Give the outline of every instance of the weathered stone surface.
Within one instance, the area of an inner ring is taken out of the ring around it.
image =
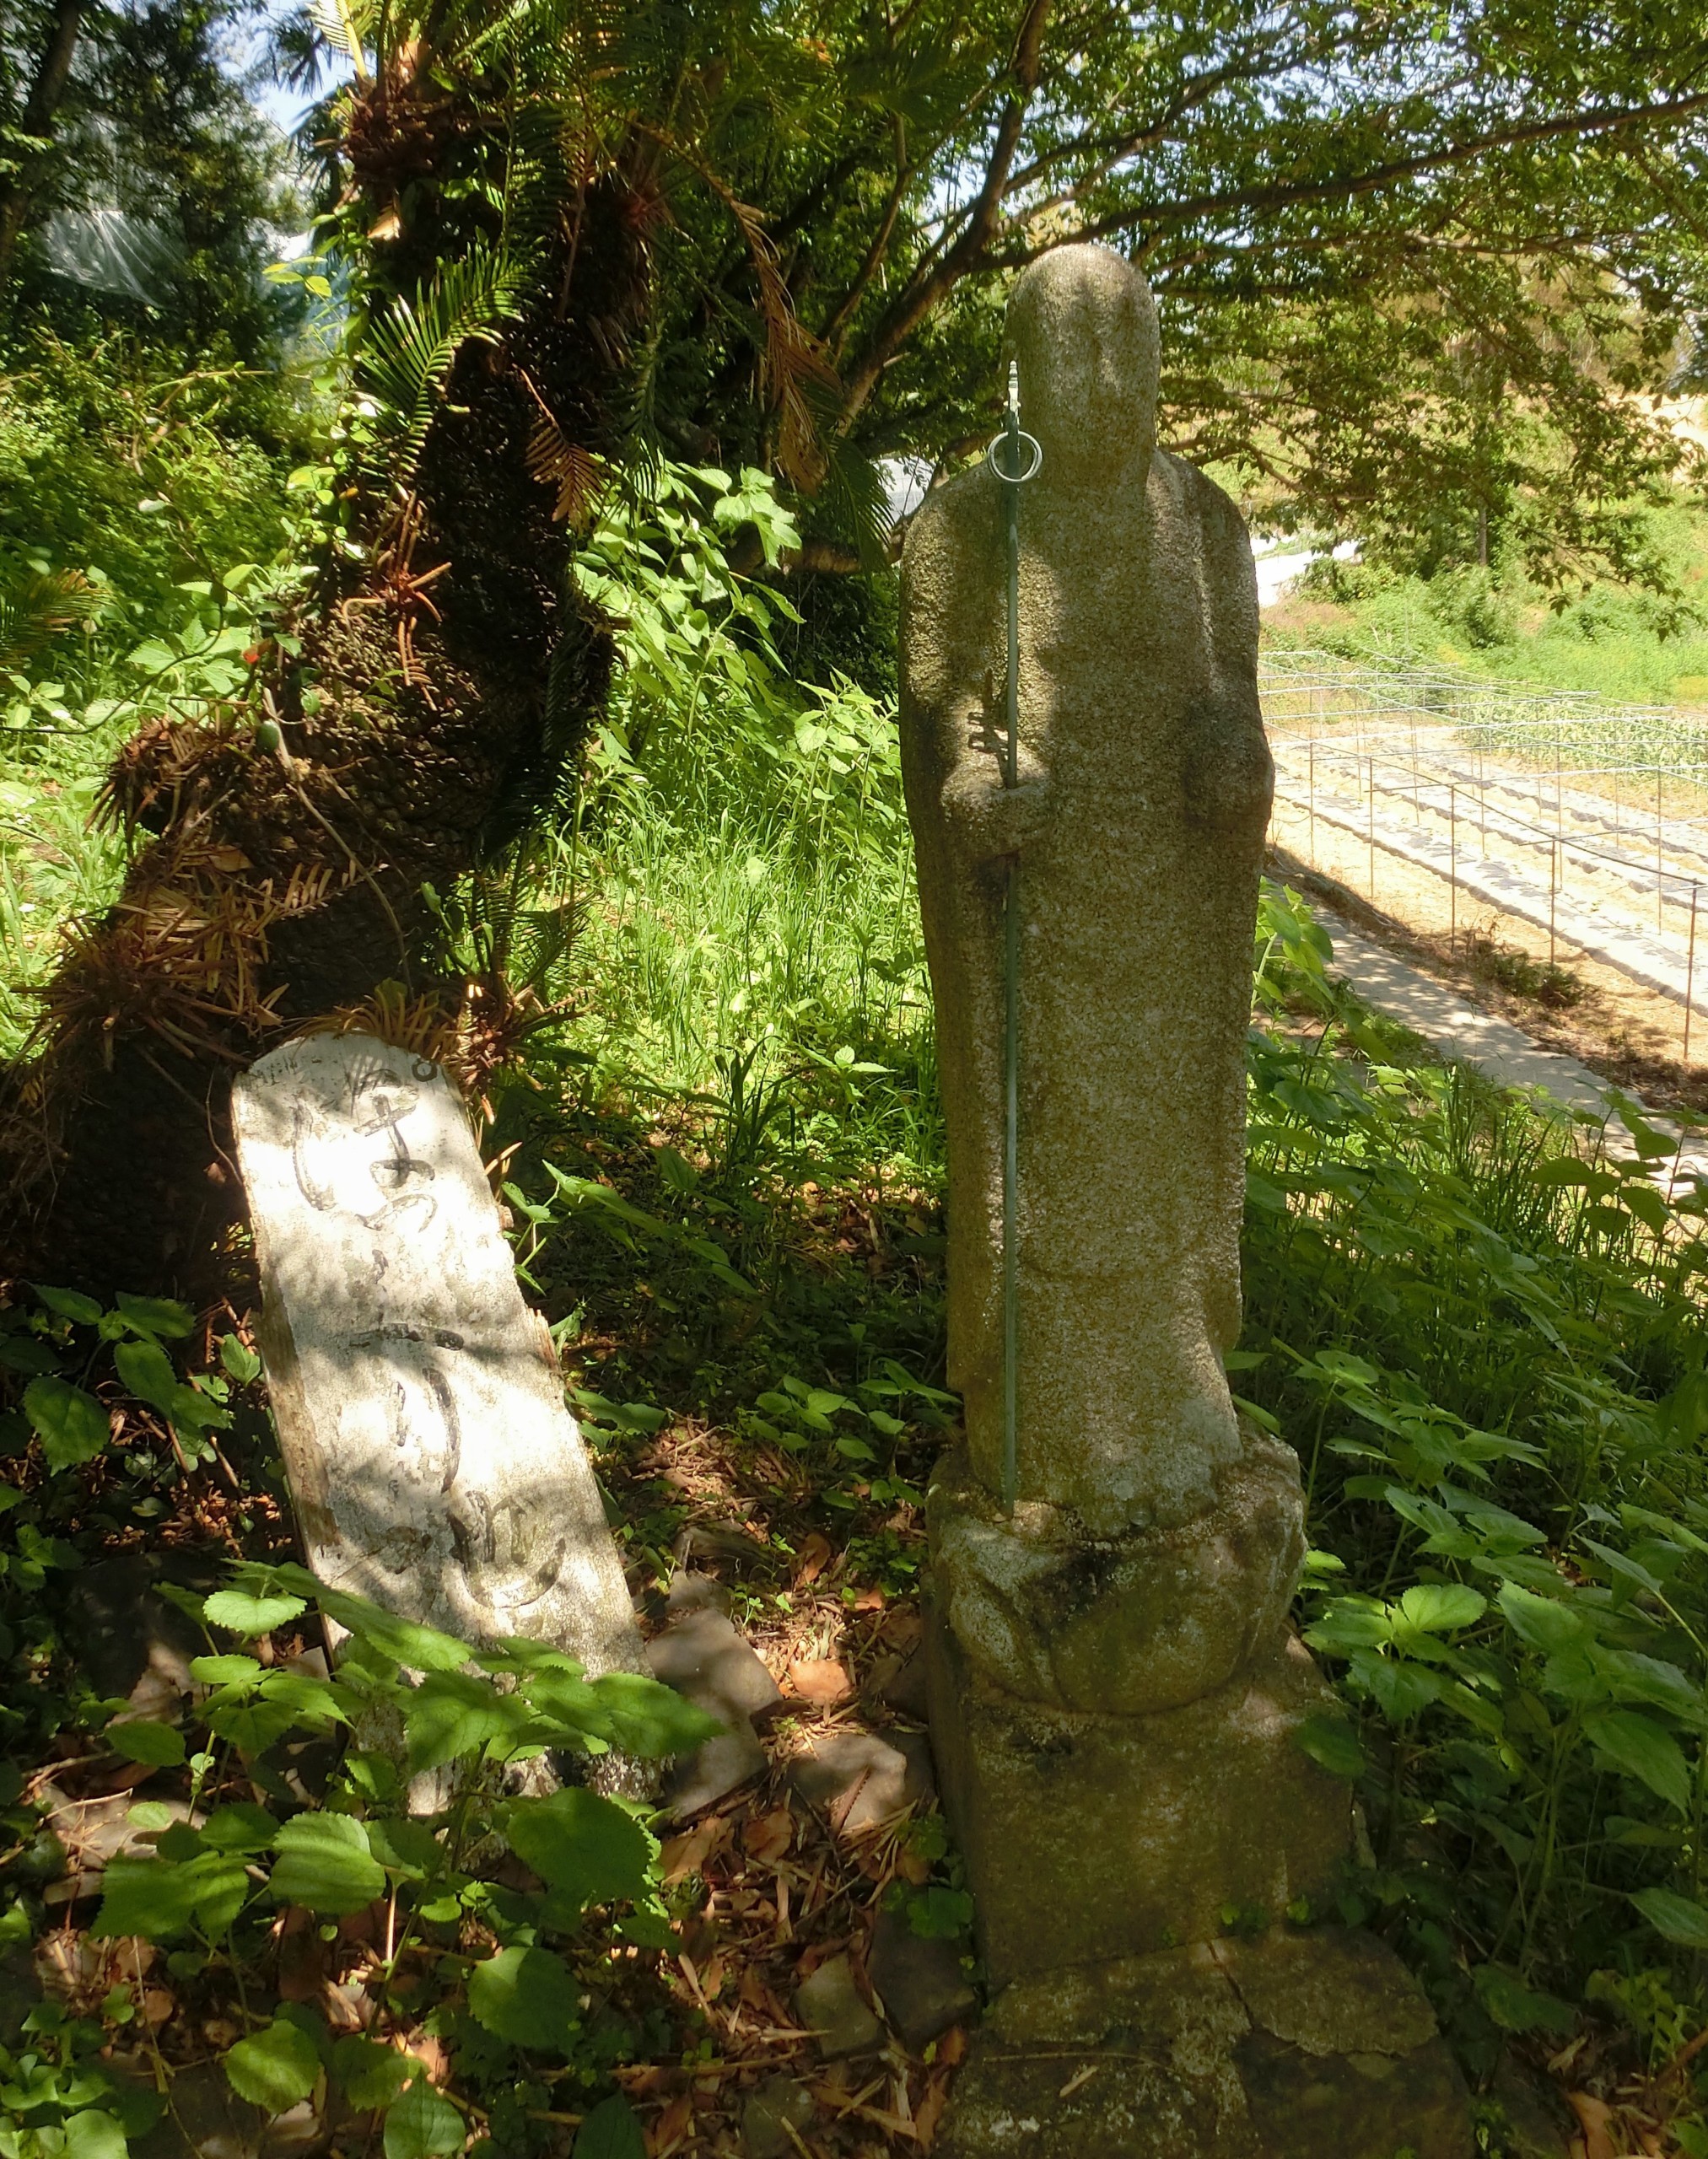
[[[954,1941],[914,1935],[903,1913],[881,1910],[876,1920],[869,1957],[869,1973],[886,2017],[910,2051],[917,2053],[951,2027],[975,2021],[979,2009],[978,1997],[962,1968],[961,1944]]]
[[[110,1698],[124,1697],[139,1715],[171,1721],[194,1688],[188,1662],[207,1650],[207,1641],[193,1620],[160,1594],[158,1584],[166,1573],[158,1563],[141,1554],[124,1554],[73,1574],[66,1591],[65,1622],[80,1666],[97,1693]],[[194,1585],[203,1595],[218,1586],[217,1572],[211,1570]]]
[[[859,1835],[892,1819],[908,1806],[929,1801],[935,1791],[929,1741],[920,1733],[896,1731],[883,1735],[848,1731],[829,1734],[790,1766],[791,1780],[799,1796],[824,1816],[834,1833],[844,1836]]]
[[[795,1990],[795,2010],[802,2026],[816,2033],[820,2052],[826,2059],[844,2059],[876,2051],[883,2046],[883,2028],[858,1990],[849,1957],[839,1954],[823,1963]]]
[[[678,1689],[713,1714],[765,1717],[774,1714],[784,1704],[784,1696],[768,1667],[724,1613],[703,1605],[677,1619],[646,1645],[646,1661],[655,1677]]]
[[[1238,1333],[1244,1072],[1252,935],[1272,779],[1255,686],[1258,609],[1248,536],[1231,501],[1193,469],[1155,446],[1158,346],[1155,310],[1143,277],[1111,250],[1080,245],[1054,250],[1025,273],[1010,305],[1024,424],[1043,447],[1042,470],[1021,493],[1019,788],[1003,789],[1006,490],[983,464],[929,494],[911,523],[902,563],[901,725],[904,775],[934,989],[949,1162],[950,1374],[963,1394],[973,1470],[995,1491],[1000,1450],[1003,904],[1009,862],[1019,859],[1021,890],[1019,1494],[1069,1511],[1097,1537],[1187,1521],[1215,1504],[1217,1477],[1242,1451],[1221,1360]]]
[[[331,2135],[331,2120],[307,2102],[273,2119],[231,2090],[220,2062],[210,2061],[191,2065],[172,2076],[168,2110],[153,2129],[131,2143],[132,2159],[310,2159],[326,2148]],[[153,2084],[140,2064],[137,2065],[137,2081]]]
[[[698,1602],[646,1645],[645,1657],[653,1676],[674,1688],[698,1708],[719,1719],[725,1729],[672,1766],[666,1785],[665,1801],[677,1818],[687,1818],[764,1770],[768,1760],[754,1731],[752,1718],[774,1713],[784,1699],[771,1673],[725,1613]]]
[[[951,2159],[1080,2159],[1091,2152],[1114,2159],[1392,2159],[1404,2147],[1420,2159],[1470,2159],[1472,2135],[1466,2091],[1416,1988],[1387,1952],[1366,1939],[1328,1930],[1302,1937],[1274,1933],[1256,1942],[1221,1942],[1061,1972],[1008,1988],[972,2044],[939,2148]],[[1312,1998],[1302,2013],[1289,2009],[1289,1990],[1302,1983]],[[1306,2036],[1292,2039],[1270,2027],[1273,2019]]]
[[[812,2122],[816,2106],[807,2089],[795,2078],[781,2074],[770,2078],[747,2097],[742,2114],[742,2140],[745,2159],[789,2159],[800,2147],[789,2131],[803,2132]]]
[[[598,1492],[543,1324],[525,1305],[461,1103],[439,1066],[368,1036],[321,1035],[289,1043],[261,1060],[234,1085],[234,1120],[264,1289],[261,1338],[277,1427],[310,1563],[323,1580],[470,1639],[525,1635],[563,1645],[594,1672],[642,1666],[638,1632]]]
[[[1253,933],[1272,777],[1256,692],[1256,584],[1246,529],[1220,490],[1156,445],[1157,318],[1143,276],[1107,247],[1069,245],[1043,256],[1016,284],[1008,314],[1025,426],[1042,451],[1037,475],[1016,492],[983,464],[928,495],[912,522],[902,562],[902,758],[935,999],[949,1170],[949,1373],[966,1400],[966,1448],[939,1466],[927,1506],[933,1560],[929,1674],[933,1741],[992,1982],[1009,1987],[958,2084],[944,2133],[958,2159],[1078,2159],[1091,2151],[1173,2159],[1457,2157],[1469,2148],[1463,2094],[1415,1995],[1395,1993],[1383,1952],[1315,1938],[1297,1957],[1269,1941],[1252,1966],[1216,1941],[1226,1908],[1269,1917],[1334,1884],[1352,1848],[1351,1796],[1297,1747],[1299,1725],[1333,1699],[1285,1620],[1303,1544],[1297,1462],[1237,1416],[1223,1367],[1239,1332],[1245,1073]],[[1017,1500],[1002,1495],[1006,954],[1018,926]],[[1018,503],[1018,784],[1005,785],[1008,517]]]
[[[714,1575],[680,1568],[671,1577],[665,1596],[665,1611],[673,1620],[690,1613],[707,1609],[726,1613],[730,1601],[729,1590]]]
[[[981,1946],[994,1984],[1065,1964],[1137,1954],[1216,1936],[1227,1904],[1278,1919],[1294,1898],[1320,1895],[1332,1885],[1351,1844],[1350,1790],[1317,1767],[1296,1743],[1298,1725],[1333,1699],[1301,1645],[1290,1638],[1218,1692],[1177,1709],[1144,1717],[1102,1716],[1030,1702],[993,1686],[973,1670],[947,1629],[931,1629],[933,1739],[948,1814],[967,1865]]]
[[[904,1656],[891,1656],[884,1660],[873,1676],[873,1690],[878,1700],[894,1713],[923,1723],[929,1713],[929,1693],[926,1659],[917,1648]]]
[[[1581,2149],[1579,2124],[1557,2086],[1544,2076],[1515,2059],[1509,2053],[1498,2064],[1487,2096],[1503,2111],[1505,2144],[1511,2159],[1571,2159],[1575,2144]]]
[[[1223,1686],[1281,1634],[1304,1551],[1303,1498],[1293,1451],[1247,1426],[1242,1456],[1215,1473],[1215,1504],[1187,1524],[1089,1539],[1075,1518],[1041,1503],[1022,1504],[1010,1518],[972,1474],[964,1454],[953,1454],[935,1467],[927,1504],[936,1594],[958,1642],[985,1674],[1013,1693],[1079,1709],[1134,1715],[1177,1707]]]

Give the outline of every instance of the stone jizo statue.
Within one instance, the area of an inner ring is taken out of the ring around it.
[[[966,1857],[997,2008],[962,2079],[948,2140],[952,2154],[1275,2152],[1258,2087],[1229,2055],[1241,2030],[1324,2058],[1387,2064],[1428,2088],[1389,2124],[1426,2159],[1460,2151],[1463,2098],[1406,1976],[1374,1942],[1292,1952],[1287,1978],[1260,1944],[1235,1978],[1217,1943],[1229,1908],[1271,1919],[1327,1892],[1352,1856],[1350,1796],[1297,1744],[1301,1726],[1333,1702],[1285,1619],[1304,1547],[1296,1457],[1237,1417],[1223,1367],[1239,1332],[1245,1037],[1271,774],[1257,691],[1258,606],[1249,537],[1226,494],[1156,443],[1157,316],[1144,277],[1107,248],[1075,245],[1047,255],[1018,281],[1008,315],[1024,426],[1043,453],[1019,499],[1017,783],[1005,786],[1008,484],[985,462],[928,496],[909,530],[902,574],[902,761],[936,1010],[949,1155],[950,1377],[965,1397],[966,1442],[940,1463],[930,1492],[932,1729],[948,1807]],[[1002,1497],[1005,920],[1010,890],[1020,913],[1016,1504]],[[1157,2085],[1131,2027],[1188,2015],[1204,2088]],[[1341,2064],[1320,2147],[1359,2159],[1360,2076]],[[1308,2040],[1258,2007],[1305,1986],[1321,2012]],[[1070,2043],[1100,2068],[1074,2108],[1059,2104]],[[1134,2143],[1123,2126],[1144,2119],[1162,2141]]]
[[[1043,456],[1021,498],[1019,786],[1002,787],[1003,487],[987,468],[927,498],[908,538],[903,753],[937,1005],[951,1166],[951,1373],[965,1395],[973,1467],[994,1490],[999,1415],[1002,873],[1012,856],[1022,862],[1021,1496],[1070,1509],[1098,1533],[1177,1523],[1202,1510],[1240,1444],[1220,1359],[1238,1332],[1243,1067],[1252,937],[1272,777],[1256,691],[1257,601],[1248,538],[1227,497],[1155,443],[1159,339],[1145,283],[1112,252],[1077,247],[1048,256],[1018,289],[1010,322],[1026,420]]]

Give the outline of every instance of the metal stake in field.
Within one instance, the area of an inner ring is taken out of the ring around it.
[[[1663,848],[1662,802],[1663,773],[1657,767],[1656,792],[1657,902],[1657,931],[1660,934],[1663,928]]]
[[[1374,760],[1372,756],[1367,759],[1368,801],[1368,888],[1370,902],[1373,907],[1375,895],[1375,869]]]
[[[1687,1072],[1689,1069],[1694,986],[1694,963],[1700,887],[1694,880],[1691,884],[1690,908],[1683,1057],[1683,1062]]]
[[[1549,963],[1551,968],[1555,961],[1555,905],[1559,879],[1560,857],[1560,841],[1556,835],[1551,845],[1549,928]]]
[[[1450,956],[1456,949],[1457,870],[1457,788],[1450,787]]]
[[[1005,903],[1005,1121],[1002,1189],[1003,1409],[1001,1481],[1003,1503],[1011,1513],[1017,1496],[1017,1364],[1018,1335],[1017,1218],[1018,1070],[1020,1039],[1021,865],[1016,856],[1008,864]],[[1042,463],[1042,445],[1020,428],[1018,366],[1010,362],[1005,429],[988,447],[989,468],[1006,489],[1006,686],[1003,784],[1007,790],[1018,785],[1019,568],[1020,564],[1019,493],[1021,486],[1035,476]]]

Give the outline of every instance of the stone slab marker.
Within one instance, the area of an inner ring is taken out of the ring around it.
[[[1239,1330],[1245,1031],[1271,770],[1256,693],[1258,602],[1247,533],[1229,499],[1155,442],[1159,337],[1149,287],[1108,249],[1076,245],[1047,255],[1017,283],[1008,319],[1026,428],[1043,460],[1020,495],[1018,783],[1005,787],[1006,486],[986,464],[929,494],[911,525],[902,568],[902,762],[935,997],[948,1143],[950,1376],[966,1399],[966,1442],[940,1463],[927,1503],[932,1547],[931,1720],[946,1804],[966,1857],[995,2006],[961,2076],[945,2134],[955,2159],[1145,2153],[1168,2159],[1334,2153],[1336,2159],[1457,2159],[1472,2148],[1463,2092],[1422,1998],[1390,1953],[1366,1937],[1288,1928],[1288,1904],[1326,1898],[1353,1857],[1351,1796],[1296,1745],[1301,1722],[1333,1699],[1286,1621],[1304,1546],[1299,1467],[1290,1448],[1240,1423],[1223,1372]],[[1005,907],[1019,864],[1016,1501],[1003,1505]],[[1304,2021],[1253,2007],[1306,1993]],[[1226,1942],[1226,1910],[1258,1939]]]
[[[543,1322],[525,1304],[460,1097],[438,1065],[367,1036],[324,1034],[290,1042],[261,1059],[234,1085],[234,1128],[259,1257],[263,1301],[260,1332],[276,1420],[309,1564],[322,1580],[473,1642],[518,1634],[550,1642],[579,1658],[590,1672],[644,1669],[638,1630],[601,1499]]]

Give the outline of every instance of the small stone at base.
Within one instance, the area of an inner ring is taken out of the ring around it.
[[[878,1914],[869,1959],[872,1982],[889,2022],[910,2051],[916,2054],[953,2026],[971,2022],[978,2013],[978,1998],[962,1968],[960,1946],[954,1941],[916,1936],[903,1913],[884,1911]]]
[[[838,2059],[876,2051],[883,2045],[883,2028],[859,1993],[847,1955],[831,1958],[804,1981],[795,1995],[795,2010],[800,2023],[816,2034],[822,2055],[827,2059]]]
[[[747,2098],[742,2116],[742,2142],[745,2159],[785,2159],[798,2148],[789,2130],[804,2131],[813,2119],[814,2102],[806,2087],[794,2078],[780,2073],[770,2078]]]

